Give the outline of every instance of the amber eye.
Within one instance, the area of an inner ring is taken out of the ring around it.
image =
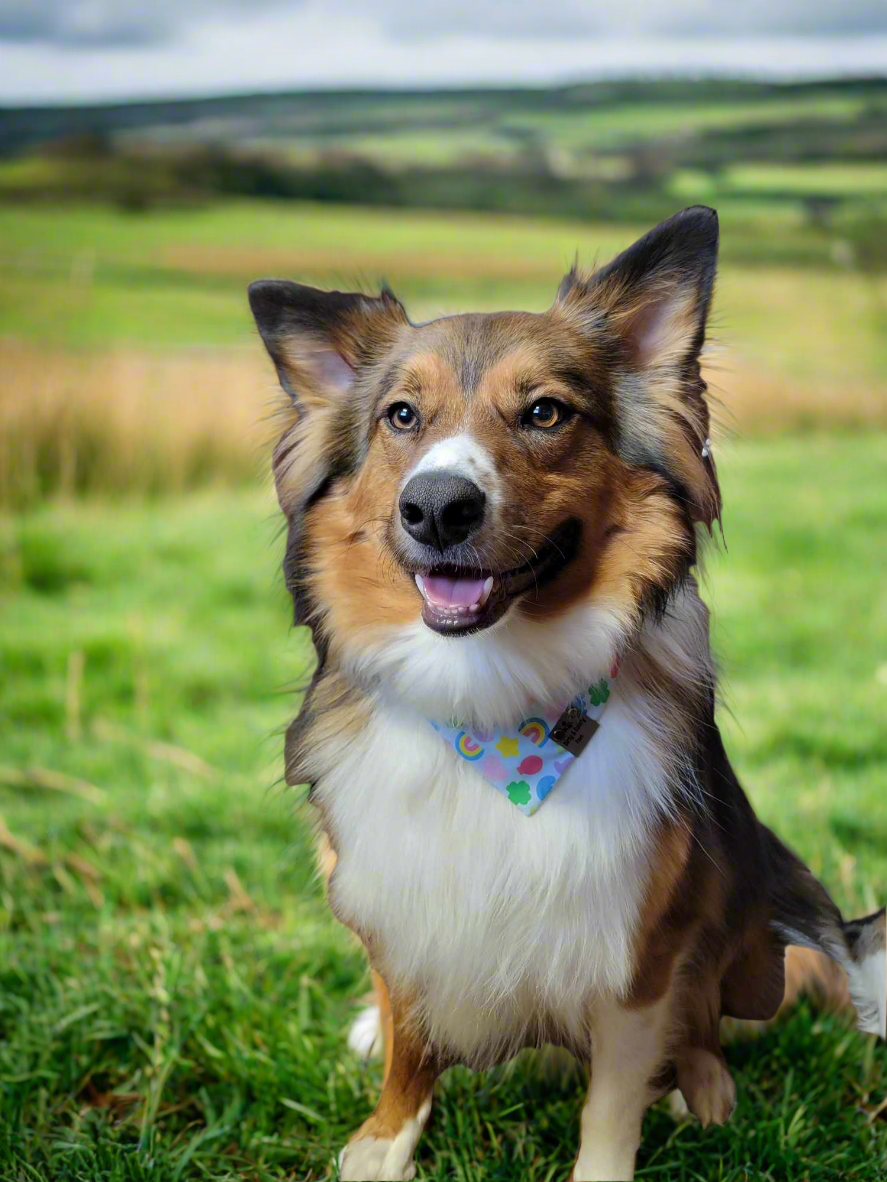
[[[402,430],[407,430],[413,428],[418,422],[418,417],[414,409],[408,404],[404,402],[399,402],[394,404],[388,409],[387,416],[391,424],[395,429]]]
[[[550,429],[561,423],[567,416],[569,410],[561,403],[551,398],[543,398],[536,401],[524,416],[524,423],[529,426],[545,430]]]

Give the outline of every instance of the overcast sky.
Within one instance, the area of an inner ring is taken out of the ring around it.
[[[211,93],[245,90],[369,84],[389,86],[561,81],[629,73],[749,73],[783,77],[857,73],[887,73],[887,0],[374,0],[12,0],[0,0],[0,101],[24,102]]]

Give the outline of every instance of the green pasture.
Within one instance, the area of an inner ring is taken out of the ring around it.
[[[313,657],[304,631],[292,629],[278,571],[281,542],[271,495],[253,491],[141,503],[47,504],[0,526],[0,1178],[33,1182],[333,1179],[335,1153],[376,1100],[381,1069],[357,1061],[344,1046],[344,1029],[367,982],[361,953],[331,917],[314,880],[303,793],[281,787],[282,728],[293,713]],[[866,913],[887,897],[887,435],[745,442],[720,453],[727,549],[712,551],[703,580],[724,672],[722,718],[730,750],[759,810],[820,874],[848,913]],[[875,1182],[887,1174],[887,1048],[855,1033],[845,1018],[819,1016],[804,1005],[759,1040],[727,1050],[740,1092],[737,1111],[726,1129],[703,1132],[656,1109],[647,1119],[638,1177],[673,1182]],[[574,1156],[582,1082],[543,1077],[527,1063],[514,1072],[448,1073],[418,1157],[419,1179],[533,1182],[567,1177]],[[204,222],[201,231],[211,242],[221,226]]]
[[[606,260],[650,227],[562,222],[491,215],[378,210],[323,205],[246,202],[135,215],[100,207],[0,207],[0,334],[52,345],[100,347],[129,344],[152,347],[249,343],[255,340],[244,296],[246,283],[259,276],[287,276],[323,286],[376,289],[386,277],[418,320],[450,312],[515,307],[540,310],[550,305],[561,276],[577,256],[585,266]],[[779,217],[748,221],[725,215],[722,220],[722,266],[713,322],[714,335],[723,347],[727,374],[746,363],[758,370],[824,388],[880,384],[887,369],[887,279],[858,270],[853,252],[835,255],[834,242],[784,211]],[[779,257],[789,240],[810,262],[795,267]],[[746,254],[753,248],[769,262],[751,263]],[[691,199],[689,192],[674,202],[677,209]]]
[[[478,153],[509,158],[518,155],[530,143],[544,143],[550,150],[574,153],[614,151],[661,137],[683,137],[752,126],[771,129],[803,119],[832,123],[848,122],[866,111],[868,101],[865,95],[817,93],[789,97],[736,100],[619,102],[555,107],[540,102],[534,111],[528,103],[503,108],[461,102],[435,109],[422,104],[373,111],[369,121],[376,125],[372,133],[337,128],[331,121],[317,122],[306,135],[295,124],[289,135],[261,141],[265,144],[285,144],[298,153],[330,149],[352,151],[393,164],[429,166],[452,163]],[[355,122],[366,123],[366,113],[354,111]]]
[[[848,95],[809,95],[801,97],[718,102],[713,100],[702,102],[654,101],[644,103],[602,104],[581,110],[525,112],[503,119],[502,128],[538,129],[552,145],[575,149],[591,146],[607,150],[623,144],[672,136],[686,136],[707,131],[757,126],[776,126],[807,118],[828,121],[850,120],[865,108],[865,99]]]
[[[879,78],[789,84],[689,79],[620,80],[564,87],[440,91],[259,94],[83,109],[7,109],[0,125],[0,203],[30,208],[39,203],[96,202],[133,212],[246,199],[337,202],[364,208],[486,211],[623,224],[659,221],[672,211],[672,202],[716,202],[734,229],[728,247],[736,261],[752,265],[826,266],[848,256],[840,241],[849,236],[869,270],[884,273],[883,226],[887,211],[884,159],[887,146],[887,86]]]

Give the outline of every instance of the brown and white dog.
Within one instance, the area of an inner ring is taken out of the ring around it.
[[[294,411],[273,456],[276,485],[289,530],[284,570],[298,621],[312,626],[319,666],[287,739],[287,781],[309,784],[322,831],[332,911],[364,941],[376,979],[387,1043],[385,1080],[378,1107],[345,1147],[339,1164],[342,1179],[407,1179],[440,1071],[457,1061],[479,1068],[502,1062],[527,1045],[559,1043],[592,1067],[574,1179],[631,1179],[645,1108],[674,1086],[702,1122],[727,1120],[736,1094],[718,1039],[721,1015],[767,1020],[783,1002],[787,944],[823,952],[842,967],[863,1029],[886,1034],[885,912],[849,924],[805,866],[756,818],[725,753],[715,718],[715,687],[707,615],[693,576],[699,530],[719,517],[720,499],[699,362],[715,275],[719,223],[713,210],[695,206],[667,220],[600,271],[567,274],[549,312],[457,315],[414,326],[395,296],[333,293],[272,279],[250,286],[251,309]],[[535,815],[528,818],[437,735],[428,720],[462,719],[484,730],[515,726],[531,702],[563,703],[618,660],[621,668],[599,729]]]

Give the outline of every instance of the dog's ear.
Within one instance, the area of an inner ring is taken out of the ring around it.
[[[279,502],[287,520],[287,544],[284,567],[287,586],[293,596],[295,622],[315,626],[315,642],[322,648],[306,577],[304,546],[305,514],[356,467],[359,444],[351,395],[363,368],[384,354],[408,319],[402,305],[386,290],[378,298],[356,293],[325,292],[287,281],[263,280],[249,285],[249,300],[258,329],[277,370],[281,385],[292,401],[288,423],[273,453],[272,466]]]
[[[251,284],[248,290],[250,306],[260,334],[275,365],[282,386],[301,412],[345,398],[351,389],[360,367],[377,357],[391,344],[398,329],[408,323],[404,308],[390,292],[385,289],[377,298],[358,293],[327,292],[293,282],[277,280],[260,280]]]
[[[699,363],[715,279],[718,243],[718,218],[714,210],[700,206],[684,210],[656,227],[608,264],[584,278],[573,269],[562,281],[555,308],[585,334],[606,348],[613,372],[624,456],[629,462],[653,468],[668,477],[689,508],[691,517],[710,526],[720,513],[720,494],[709,441],[709,413]]]

